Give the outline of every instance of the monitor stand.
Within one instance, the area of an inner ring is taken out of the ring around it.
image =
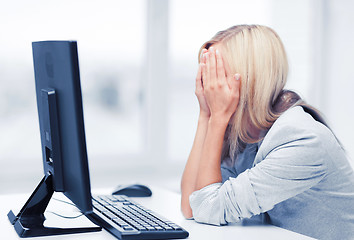
[[[54,192],[52,174],[44,177],[39,184],[16,217],[12,210],[8,213],[8,217],[11,223],[14,227],[17,233],[21,237],[29,237],[42,236],[55,235],[90,232],[99,231],[103,228],[97,226],[97,227],[69,228],[59,228],[45,227],[43,224],[45,220],[44,213]]]
[[[58,119],[56,104],[56,93],[54,89],[41,89],[41,98],[43,109],[40,120],[42,122],[45,133],[45,140],[43,144],[45,149],[43,162],[45,175],[30,197],[16,217],[12,210],[8,213],[8,217],[11,223],[20,237],[29,237],[78,233],[99,231],[103,228],[97,226],[93,227],[73,228],[56,228],[44,226],[45,217],[44,213],[54,192],[54,191],[61,192],[65,191],[64,187],[60,151],[60,144],[57,118]]]

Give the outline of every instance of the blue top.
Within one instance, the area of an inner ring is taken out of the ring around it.
[[[193,193],[190,197],[190,203],[195,221],[216,225],[221,225],[247,218],[267,212],[272,224],[284,228],[316,238],[325,239],[354,239],[354,174],[344,151],[331,131],[321,123],[316,121],[298,105],[286,111],[277,119],[266,135],[261,143],[248,145],[242,154],[238,155],[234,165],[230,159],[225,159],[221,168],[223,183],[215,183]]]

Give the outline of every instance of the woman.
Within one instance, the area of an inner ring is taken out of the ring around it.
[[[198,72],[196,80],[196,94],[200,107],[200,113],[196,135],[190,155],[185,167],[181,183],[182,198],[181,205],[185,218],[193,218],[198,222],[216,225],[222,225],[265,213],[272,224],[313,237],[323,239],[345,239],[354,238],[354,173],[339,142],[320,116],[318,111],[306,103],[294,92],[284,90],[288,69],[287,59],[284,48],[277,34],[269,27],[254,25],[242,25],[233,27],[218,33],[201,47]]]

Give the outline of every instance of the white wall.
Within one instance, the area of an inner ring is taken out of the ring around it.
[[[313,105],[321,111],[325,116],[330,126],[345,148],[347,153],[354,164],[354,108],[353,104],[354,78],[354,29],[350,24],[354,22],[354,1],[348,0],[312,0],[314,1],[302,0],[295,1],[287,0],[272,0],[272,22],[271,26],[276,30],[282,39],[288,55],[290,68],[287,88],[297,91],[309,104]]]
[[[324,1],[315,1],[313,9],[315,18],[312,27],[315,34],[313,40],[315,57],[313,60],[316,71],[314,73],[314,82],[312,89],[317,98],[316,103],[326,116],[329,124],[339,139],[342,143],[353,163],[354,155],[354,108],[353,103],[354,93],[354,29],[352,25],[354,22],[354,16],[353,12],[354,6],[354,1],[348,0],[328,0]]]

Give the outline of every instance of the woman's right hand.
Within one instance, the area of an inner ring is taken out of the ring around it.
[[[205,64],[202,60],[202,58],[201,56],[201,61],[200,61],[197,75],[196,80],[196,86],[195,93],[199,102],[200,110],[200,117],[204,117],[209,118],[211,114],[210,109],[206,101],[205,95],[204,94],[204,90],[202,78],[202,65]],[[201,55],[202,56],[207,50],[205,49],[203,49]]]

